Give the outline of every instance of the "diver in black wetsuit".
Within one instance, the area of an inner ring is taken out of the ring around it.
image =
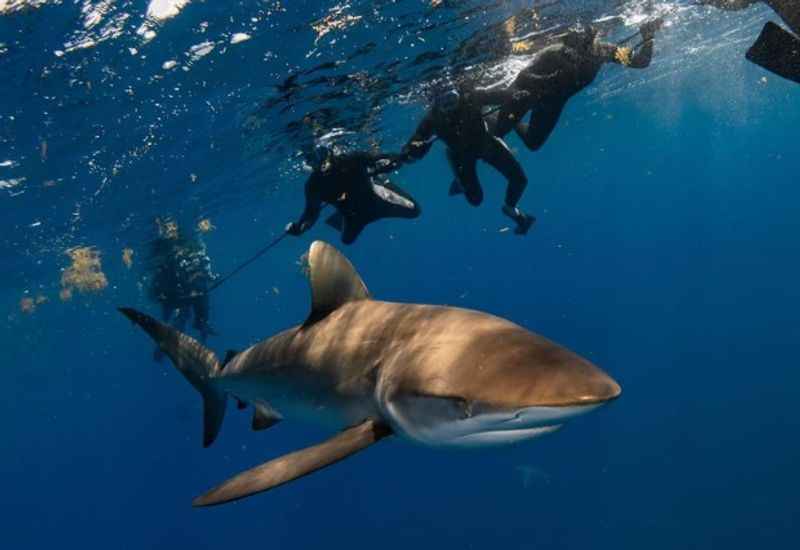
[[[502,95],[501,107],[492,125],[495,135],[502,137],[514,128],[529,150],[535,151],[542,147],[554,129],[568,100],[593,82],[604,63],[616,63],[632,68],[647,68],[652,59],[654,34],[662,24],[661,19],[641,25],[640,31],[643,41],[641,48],[634,53],[633,49],[599,41],[597,37],[597,30],[590,26],[573,29],[568,32],[561,43],[546,47],[537,53],[531,63],[521,71],[509,88],[495,93]],[[523,118],[530,111],[530,123],[523,123]]]
[[[297,236],[310,229],[317,220],[324,203],[333,205],[338,212],[326,220],[328,224],[340,230],[342,242],[346,244],[353,243],[366,225],[382,218],[417,218],[421,211],[419,205],[409,194],[392,183],[382,175],[397,169],[405,159],[402,155],[397,155],[360,152],[345,154],[336,154],[327,147],[317,147],[308,160],[313,170],[305,185],[306,207],[299,220],[286,225],[286,233]]]
[[[434,136],[438,136],[447,146],[447,156],[456,178],[451,186],[450,195],[463,192],[471,205],[478,206],[483,202],[483,192],[477,174],[477,160],[483,160],[500,172],[508,181],[503,212],[517,223],[516,233],[525,235],[536,219],[522,212],[517,205],[527,184],[527,178],[521,166],[501,138],[491,135],[483,116],[482,108],[487,105],[497,104],[503,95],[483,90],[451,90],[438,97],[417,128],[414,134],[403,148],[403,152],[413,159],[419,159],[426,155],[432,145]]]
[[[796,0],[701,0],[702,4],[710,5],[724,10],[737,11],[745,9],[759,2],[764,3],[775,11],[789,27],[794,34],[788,32],[772,22],[767,22],[763,28],[758,38],[748,51],[746,56],[748,60],[781,77],[800,83],[800,1]]]
[[[180,235],[176,223],[171,221],[159,225],[159,236],[152,242],[149,261],[152,267],[150,278],[149,293],[150,297],[161,306],[163,322],[172,324],[177,330],[183,332],[191,314],[193,314],[193,327],[200,332],[201,341],[205,342],[209,334],[213,333],[209,323],[210,307],[208,289],[215,277],[211,269],[211,263],[204,243],[198,239],[189,239]],[[159,361],[162,357],[160,350],[156,350],[153,357]]]

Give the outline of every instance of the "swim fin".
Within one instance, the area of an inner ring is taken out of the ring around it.
[[[527,214],[523,214],[522,218],[517,220],[517,226],[514,230],[516,234],[521,235],[526,235],[532,226],[536,222],[536,218],[532,216]]]
[[[800,39],[776,24],[768,21],[764,26],[758,38],[748,51],[745,57],[750,61],[779,76],[800,83]]]

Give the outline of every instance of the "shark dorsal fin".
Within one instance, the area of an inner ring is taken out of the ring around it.
[[[348,259],[332,246],[321,241],[314,241],[311,246],[308,255],[308,264],[312,298],[312,306],[310,315],[305,324],[309,325],[323,318],[336,309],[346,303],[370,298],[369,292],[358,274]]]

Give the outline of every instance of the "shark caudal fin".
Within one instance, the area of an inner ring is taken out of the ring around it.
[[[226,402],[226,394],[215,387],[212,378],[220,372],[220,365],[216,355],[198,341],[147,315],[130,308],[119,308],[120,312],[150,335],[164,353],[170,358],[177,369],[202,395],[204,406],[204,426],[203,443],[204,447],[210,446],[217,437],[224,418]]]

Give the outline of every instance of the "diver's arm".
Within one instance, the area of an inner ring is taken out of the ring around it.
[[[653,46],[653,40],[651,39],[643,43],[640,47],[634,48],[605,43],[597,45],[595,48],[596,55],[601,59],[603,63],[615,63],[626,67],[640,69],[647,68],[652,60]]]
[[[630,68],[641,69],[649,67],[652,60],[654,40],[651,38],[646,40],[638,47],[634,48],[634,52],[626,66]]]
[[[640,27],[640,33],[643,40],[641,44],[633,48],[602,42],[595,45],[595,53],[603,62],[610,63],[616,63],[630,68],[641,69],[649,67],[652,60],[655,32],[660,28],[664,20],[660,18],[644,24]]]
[[[408,161],[418,160],[424,157],[429,151],[432,146],[435,133],[434,114],[431,109],[425,116],[418,126],[415,132],[404,147],[402,148],[401,155]]]
[[[615,63],[626,66],[630,66],[632,61],[633,52],[633,48],[625,46],[619,46],[612,43],[600,42],[595,44],[594,49],[594,55],[604,63]]]
[[[301,234],[311,228],[318,219],[322,209],[323,201],[318,190],[317,176],[313,173],[308,179],[305,186],[305,195],[306,203],[305,208],[299,220],[296,222],[289,223],[286,227],[286,232],[296,236]]]
[[[372,175],[383,174],[395,171],[405,162],[408,160],[408,156],[403,154],[384,153],[376,152],[364,152],[353,155],[354,159],[362,163],[366,167],[368,174]]]

